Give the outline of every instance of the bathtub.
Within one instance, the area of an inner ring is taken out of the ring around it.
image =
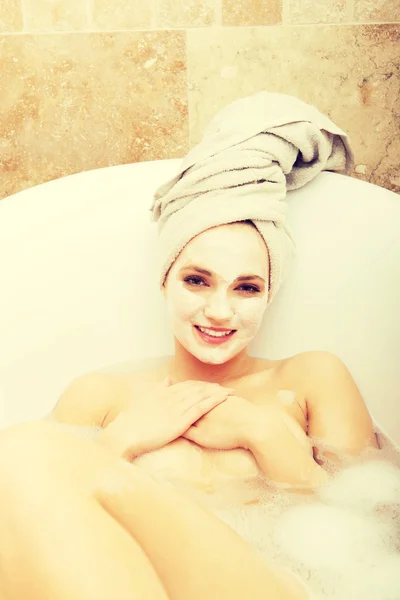
[[[119,364],[134,369],[150,365],[173,351],[172,335],[166,319],[164,301],[157,284],[157,227],[149,218],[153,189],[176,172],[180,160],[165,160],[125,165],[90,171],[52,181],[18,193],[0,201],[0,427],[47,415],[69,382],[82,373]],[[319,349],[335,353],[348,365],[377,425],[396,444],[400,443],[400,201],[396,194],[380,187],[330,172],[324,172],[304,188],[288,193],[289,221],[298,248],[290,275],[267,312],[259,335],[250,347],[251,355],[278,359],[302,351]]]

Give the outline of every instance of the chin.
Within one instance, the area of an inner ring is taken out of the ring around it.
[[[220,365],[225,363],[229,361],[233,358],[233,356],[223,357],[208,357],[196,356],[196,358],[204,364],[215,365]]]
[[[237,348],[228,352],[224,351],[217,352],[209,351],[196,351],[197,349],[190,348],[192,349],[187,348],[187,351],[204,364],[215,365],[221,365],[229,362],[242,353],[246,349],[247,345],[243,347]]]

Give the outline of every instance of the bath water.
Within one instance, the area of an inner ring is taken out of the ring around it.
[[[345,460],[341,470],[328,462],[325,467],[333,474],[331,480],[314,493],[291,492],[262,478],[248,480],[245,484],[232,481],[221,484],[217,494],[206,495],[186,488],[182,482],[174,482],[176,486],[204,504],[252,545],[256,547],[269,561],[288,569],[299,577],[308,587],[311,600],[400,600],[400,452],[376,429],[380,450],[370,449],[362,456],[352,460]],[[99,428],[79,428],[81,434],[95,436]]]
[[[356,460],[350,461],[339,471],[331,464],[331,470],[337,470],[329,483],[321,487],[316,494],[309,495],[288,492],[261,480],[257,482],[260,501],[249,500],[245,507],[221,505],[212,508],[215,513],[271,561],[292,571],[308,586],[311,600],[400,600],[400,453],[377,431],[381,451],[370,450]]]

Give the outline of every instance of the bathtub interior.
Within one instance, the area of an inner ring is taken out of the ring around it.
[[[164,301],[157,284],[157,225],[151,221],[149,209],[154,188],[176,172],[179,160],[166,160],[110,167],[63,178],[26,190],[0,202],[0,279],[2,283],[0,302],[0,428],[22,420],[41,418],[51,410],[60,394],[75,376],[100,368],[146,369],[173,352],[173,339],[166,317]],[[400,205],[398,196],[381,187],[325,171],[303,188],[289,193],[287,199],[290,209],[288,218],[297,246],[297,254],[289,276],[266,315],[260,333],[249,349],[253,356],[277,358],[308,350],[320,349],[338,354],[352,372],[373,417],[384,433],[396,443],[400,443],[399,369],[400,361],[400,236]]]

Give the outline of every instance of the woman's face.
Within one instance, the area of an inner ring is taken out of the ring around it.
[[[217,227],[207,230],[190,241],[183,250],[171,268],[165,286],[165,295],[174,334],[177,339],[187,351],[204,363],[221,364],[231,359],[244,349],[257,334],[267,305],[269,268],[268,253],[263,239],[254,227],[243,224],[232,224]],[[216,331],[203,332],[198,328],[217,328],[225,330],[217,336]]]

